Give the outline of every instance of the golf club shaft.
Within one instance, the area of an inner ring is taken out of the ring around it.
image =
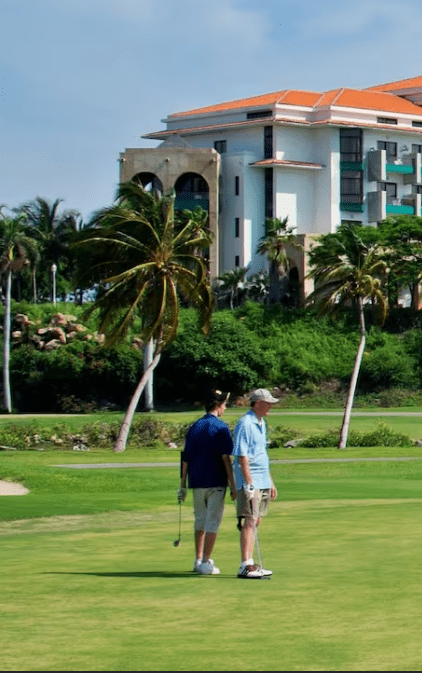
[[[256,523],[255,524],[255,520],[253,517],[254,538],[254,542],[255,542],[258,554],[258,558],[260,567],[262,568],[262,561],[260,549],[259,541]]]

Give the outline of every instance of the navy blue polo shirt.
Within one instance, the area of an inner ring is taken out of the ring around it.
[[[233,450],[233,441],[227,424],[212,414],[208,413],[192,425],[186,436],[185,449],[181,457],[183,461],[188,463],[188,488],[201,488],[226,487],[228,482],[227,475],[222,456],[231,454]]]

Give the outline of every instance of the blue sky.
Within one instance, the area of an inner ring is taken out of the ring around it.
[[[153,142],[141,139],[142,134],[164,128],[161,120],[170,113],[287,88],[323,91],[342,86],[362,88],[375,84],[422,75],[421,49],[422,19],[419,0],[359,0],[346,4],[333,0],[216,0],[201,2],[193,0],[0,0],[0,23],[3,33],[0,42],[0,202],[12,208],[39,195],[51,200],[63,198],[62,207],[79,210],[86,221],[94,210],[111,204],[118,181],[118,156],[127,147],[155,147]]]

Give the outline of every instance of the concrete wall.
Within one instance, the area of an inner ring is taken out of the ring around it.
[[[155,149],[143,148],[131,148],[120,154],[120,178],[121,182],[129,181],[136,175],[143,172],[152,173],[160,179],[163,185],[164,195],[172,191],[178,178],[185,173],[192,172],[201,175],[207,182],[209,189],[209,225],[214,237],[210,250],[210,276],[215,277],[219,272],[219,249],[220,245],[218,223],[219,180],[220,166],[220,155],[213,149],[201,149],[160,147]]]

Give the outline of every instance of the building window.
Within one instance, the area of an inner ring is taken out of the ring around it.
[[[273,218],[273,168],[266,168],[264,177],[265,183],[265,218]]]
[[[398,184],[394,183],[383,182],[379,184],[382,191],[386,191],[387,197],[387,204],[393,204],[393,203],[397,198],[397,185]]]
[[[214,149],[220,154],[226,153],[227,149],[227,141],[225,140],[214,141]]]
[[[412,185],[412,193],[415,194],[422,194],[422,185]]]
[[[235,176],[235,195],[238,196],[240,192],[240,181],[239,176]]]
[[[272,110],[270,109],[268,110],[262,110],[254,112],[251,112],[247,113],[247,119],[256,119],[267,118],[272,116]]]
[[[397,143],[395,142],[382,141],[378,141],[377,146],[379,151],[383,149],[386,150],[386,159],[387,163],[388,163],[397,159]]]
[[[386,124],[397,125],[398,121],[396,118],[381,117],[377,117],[377,123],[384,124]]]
[[[240,218],[236,217],[235,220],[235,238],[239,238],[240,234]]]
[[[346,203],[361,204],[363,201],[363,171],[342,171],[341,176],[341,202]]]
[[[264,126],[264,159],[273,158],[273,126]]]
[[[412,144],[412,153],[421,153],[422,151],[422,144]]]
[[[340,158],[341,162],[362,163],[362,129],[340,129]]]
[[[235,266],[237,269],[240,265],[240,259],[239,255],[236,255],[235,258]]]
[[[422,128],[422,121],[412,121],[412,125],[413,127]]]

